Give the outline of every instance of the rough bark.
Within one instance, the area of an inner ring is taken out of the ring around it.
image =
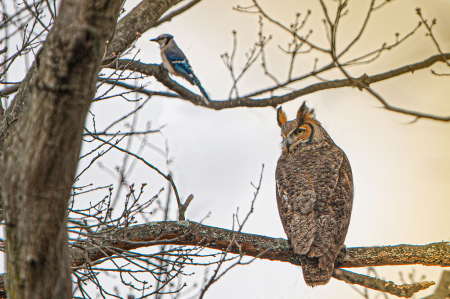
[[[90,246],[84,243],[77,244],[87,248],[83,250],[73,247],[71,251],[71,261],[73,267],[78,267],[87,262],[95,262],[105,258],[105,254],[116,255],[118,251],[109,249],[129,250],[158,245],[160,241],[166,244],[200,246],[237,254],[241,252],[245,255],[259,258],[291,263],[295,265],[300,265],[299,256],[295,254],[286,239],[270,237],[252,234],[234,232],[230,230],[205,225],[190,221],[164,221],[132,226],[126,228],[114,229],[114,232],[105,231],[95,238],[97,243],[103,245],[103,251],[95,246]],[[450,247],[448,242],[439,242],[426,245],[403,245],[364,247],[347,248],[340,253],[336,262],[336,267],[352,268],[372,266],[405,265],[417,264],[431,266],[450,267]],[[232,239],[236,241],[230,246]]]
[[[58,17],[44,45],[44,49],[39,56],[39,63],[34,75],[31,72],[27,75],[35,78],[24,82],[23,88],[28,89],[17,95],[27,94],[28,100],[13,130],[4,145],[2,161],[2,201],[5,212],[6,231],[7,277],[9,298],[71,298],[71,277],[67,230],[67,205],[77,166],[86,114],[89,106],[94,97],[97,78],[106,40],[116,24],[122,0],[66,0],[61,3]]]
[[[387,281],[377,278],[351,272],[341,269],[334,269],[333,276],[335,278],[343,281],[350,284],[357,284],[362,286],[368,288],[391,294],[400,297],[410,298],[416,293],[422,290],[428,289],[428,288],[436,284],[432,281],[426,281],[415,283],[398,285],[391,281]]]
[[[180,1],[176,0],[161,0],[157,1],[153,0],[144,0],[139,4],[123,18],[119,22],[117,26],[117,30],[108,48],[106,57],[114,53],[122,52],[128,48],[139,36],[153,26],[168,9]]]
[[[153,76],[166,87],[180,95],[180,97],[196,105],[216,110],[229,109],[239,107],[276,107],[284,103],[319,91],[347,87],[357,87],[355,82],[359,82],[367,86],[409,73],[425,69],[438,62],[447,61],[450,57],[450,53],[432,56],[423,61],[400,67],[386,72],[368,76],[365,74],[358,78],[346,79],[340,79],[329,81],[315,83],[300,89],[293,91],[281,96],[274,96],[257,98],[257,96],[273,92],[295,81],[290,81],[280,85],[255,92],[246,96],[229,100],[222,100],[212,101],[207,105],[202,101],[200,96],[183,87],[169,77],[168,72],[161,65],[151,64],[146,64],[128,59],[120,59],[116,64],[109,66],[138,72],[149,76]],[[389,109],[404,114],[446,122],[450,121],[450,116],[440,116],[411,111],[390,106]]]
[[[95,240],[95,246],[89,241],[81,241],[70,248],[70,260],[73,268],[85,267],[86,263],[92,266],[109,260],[109,256],[117,256],[120,252],[125,251],[164,244],[199,246],[239,254],[275,261],[288,262],[295,265],[300,265],[299,257],[293,251],[287,240],[258,235],[235,232],[230,230],[205,225],[190,221],[165,221],[161,222],[154,222],[122,228],[110,228],[90,237]],[[342,268],[374,266],[419,264],[429,266],[439,266],[446,267],[450,266],[450,243],[442,242],[425,245],[403,245],[349,248],[342,250],[336,262],[333,277],[351,284],[355,284],[403,297],[411,297],[414,293],[432,286],[435,282],[425,281],[419,283],[398,285],[392,282],[347,271]],[[2,284],[4,273],[0,277],[0,298],[2,298],[4,290]],[[442,279],[440,284],[444,290],[448,283],[447,279]]]

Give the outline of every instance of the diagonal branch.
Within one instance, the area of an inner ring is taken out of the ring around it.
[[[381,279],[348,271],[341,269],[334,269],[333,276],[335,278],[351,284],[357,284],[362,286],[368,288],[391,294],[399,297],[403,297],[410,298],[416,293],[422,290],[426,289],[435,284],[433,281],[426,281],[417,283],[409,284],[397,285],[391,281],[385,281]]]
[[[192,0],[192,1],[188,3],[182,7],[166,15],[161,18],[155,23],[154,23],[152,27],[156,27],[160,25],[165,22],[169,22],[170,21],[175,17],[186,11],[200,2],[202,0]]]
[[[108,49],[105,56],[110,56],[114,53],[119,53],[123,52],[143,33],[154,26],[160,18],[167,10],[178,2],[177,0],[162,0],[158,1],[150,0],[144,0],[135,7],[124,17],[118,22],[116,31],[114,32],[114,36],[109,44]]]

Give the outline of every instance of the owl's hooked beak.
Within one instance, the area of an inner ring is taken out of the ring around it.
[[[287,150],[289,151],[291,146],[294,142],[296,140],[290,136],[286,137],[283,137],[283,143]]]

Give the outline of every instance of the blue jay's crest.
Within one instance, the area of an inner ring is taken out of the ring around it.
[[[169,34],[162,34],[157,38],[159,39],[164,38],[168,38],[173,39],[173,36]]]
[[[171,74],[182,77],[190,83],[197,86],[202,94],[205,104],[209,105],[209,97],[198,79],[195,75],[186,57],[183,52],[179,49],[174,40],[172,35],[168,34],[162,34],[156,38],[150,40],[159,43],[161,51],[161,56],[163,63],[164,68],[166,68],[169,72]]]

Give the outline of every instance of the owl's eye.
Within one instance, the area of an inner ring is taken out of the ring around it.
[[[296,129],[295,132],[296,135],[300,135],[304,133],[306,131],[305,128],[302,128],[300,127]]]

